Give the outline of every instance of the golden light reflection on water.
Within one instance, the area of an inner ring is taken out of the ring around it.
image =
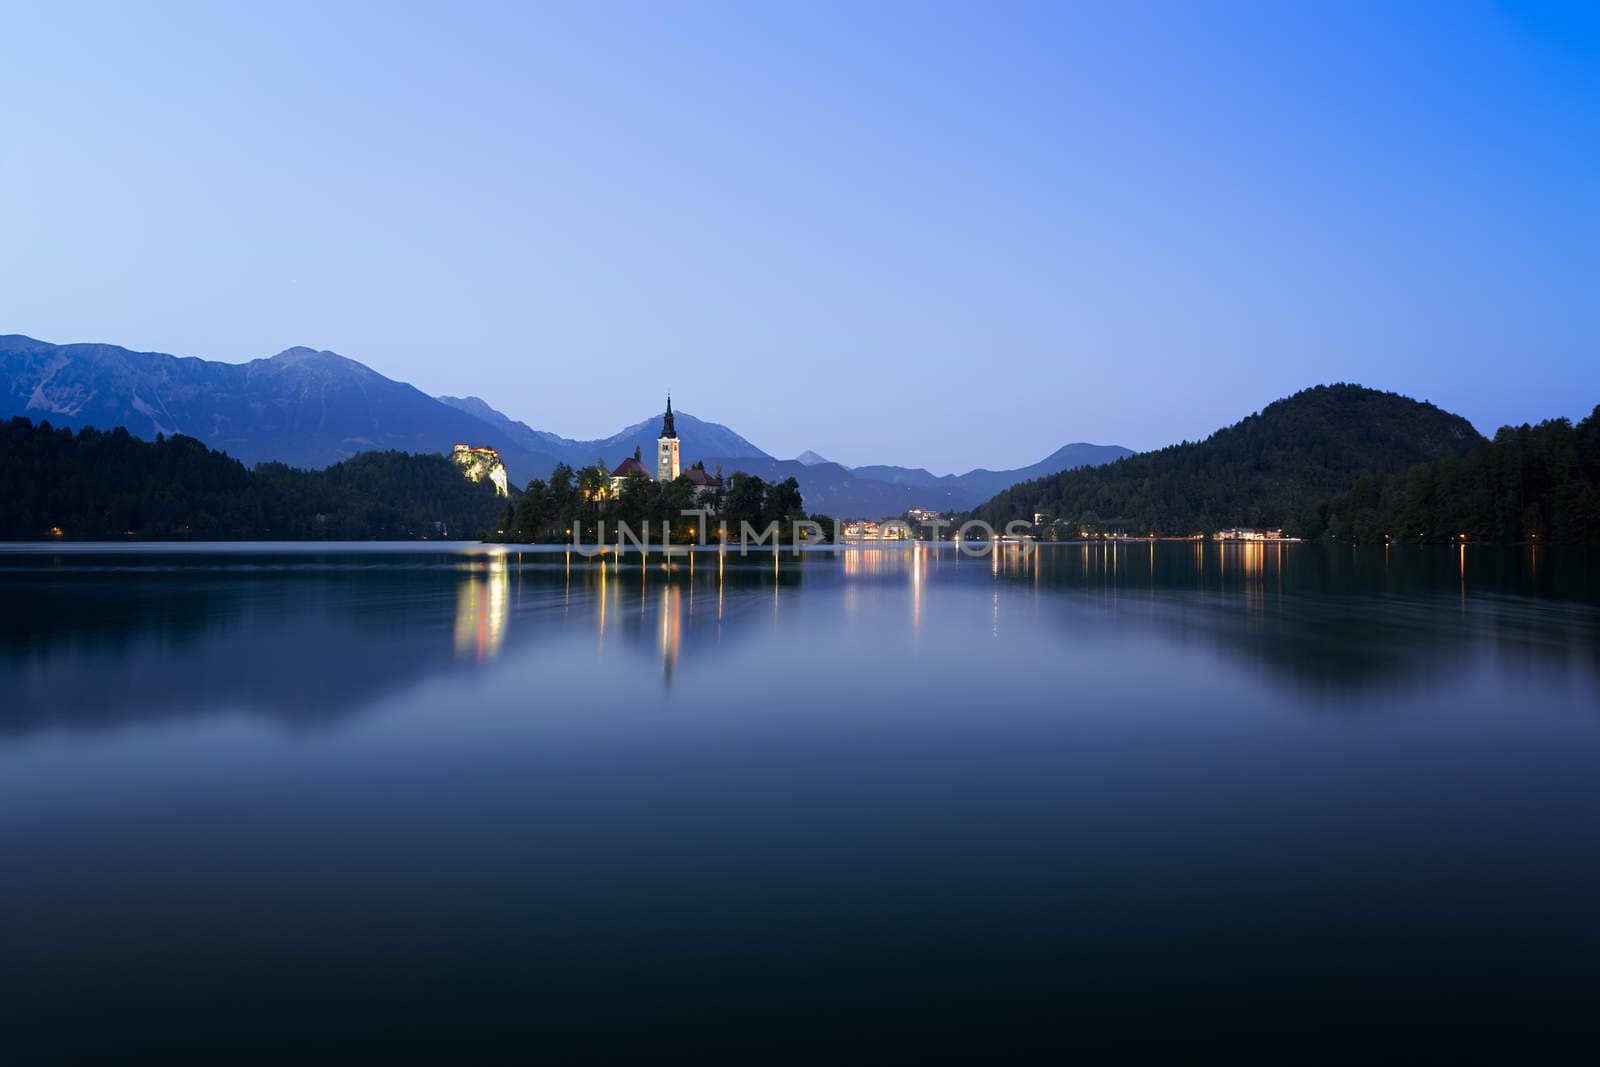
[[[598,644],[603,648],[606,629],[606,615],[608,595],[607,584],[607,570],[603,558],[599,568],[598,623]]]
[[[913,547],[912,572],[912,624],[914,633],[919,632],[921,618],[924,572],[924,561],[921,543],[914,543]]]
[[[618,569],[618,556],[577,564],[580,604],[584,586],[599,594],[595,620],[602,648],[608,639],[634,643],[642,636],[647,649],[657,645],[664,675],[673,677],[685,652],[696,654],[695,622],[706,623],[706,637],[721,643],[725,601],[734,611],[769,597],[775,627],[781,624],[786,595],[812,568],[836,566],[846,579],[840,592],[846,617],[893,600],[915,638],[939,610],[934,573],[948,556],[951,579],[959,578],[961,563],[983,567],[983,553],[996,588],[991,600],[992,632],[998,637],[1003,615],[1020,623],[1034,616],[1008,590],[1027,589],[1035,605],[1048,587],[1056,592],[1081,589],[1114,608],[1120,599],[1171,586],[1222,593],[1233,601],[1252,627],[1265,624],[1267,614],[1281,612],[1293,545],[1266,542],[1192,543],[1186,553],[1181,545],[1159,545],[1142,538],[1056,545],[1006,542],[983,546],[977,558],[962,558],[962,547],[913,541],[845,550],[790,562],[781,553],[735,570],[731,589],[726,585],[726,555],[717,553],[715,629],[708,590],[695,590],[694,582],[714,579],[709,566],[691,557],[674,562]],[[457,649],[485,660],[499,653],[510,604],[506,557],[476,565],[460,588],[456,624]],[[571,603],[571,555],[567,555],[565,601]],[[1456,546],[1463,585],[1465,580],[1465,546]],[[1545,570],[1544,559],[1534,555],[1531,569]],[[1388,548],[1376,573],[1382,575],[1388,564]]]
[[[694,589],[694,582],[714,580],[710,566],[690,557],[667,566],[617,569],[617,559],[584,561],[555,553],[548,568],[555,607],[592,608],[600,645],[608,652],[618,642],[659,659],[663,676],[673,680],[681,665],[722,641],[725,603],[738,633],[762,616],[769,596],[775,620],[792,601],[784,594],[803,584],[830,590],[841,573],[846,579],[839,590],[846,617],[885,607],[925,645],[951,596],[935,583],[948,557],[948,580],[994,584],[989,607],[992,634],[999,638],[1003,621],[1010,627],[1031,625],[1045,596],[1088,596],[1114,610],[1135,609],[1151,589],[1205,592],[1208,603],[1230,604],[1239,622],[1253,632],[1285,614],[1285,590],[1322,577],[1317,567],[1336,567],[1335,576],[1355,575],[1386,590],[1405,579],[1407,549],[1400,544],[1362,547],[1352,565],[1350,552],[1267,542],[1195,543],[1188,548],[1131,541],[1050,545],[997,544],[985,547],[991,577],[958,566],[985,566],[953,546],[916,542],[808,556],[793,562],[781,556],[735,567],[725,583],[726,557],[717,558],[714,623],[710,588]],[[449,577],[457,590],[452,636],[457,656],[482,661],[506,658],[509,615],[519,604],[524,576],[511,586],[512,554],[475,557]],[[1522,557],[1522,575],[1543,575],[1557,558],[1532,545]],[[1448,549],[1429,556],[1430,574],[1448,596]],[[1455,544],[1458,586],[1465,610],[1468,544]],[[1475,546],[1475,580],[1483,584],[1491,556]]]
[[[912,629],[915,634],[921,627],[934,574],[947,557],[951,565],[958,568],[965,562],[975,562],[982,567],[985,555],[992,578],[1030,578],[1036,592],[1040,587],[1042,571],[1048,554],[1032,544],[1004,543],[986,546],[965,559],[965,546],[943,545],[914,541],[899,549],[880,547],[850,549],[839,553],[840,564],[848,580],[843,591],[845,614],[853,614],[863,606],[862,594],[872,583],[865,580],[904,575],[909,585]],[[998,633],[1000,596],[997,588],[994,600],[993,630]],[[1084,568],[1089,569],[1088,545],[1082,545]],[[1058,564],[1063,557],[1050,556]]]
[[[996,577],[1015,575],[1031,579],[1037,589],[1044,583],[1082,582],[1098,589],[1109,602],[1133,588],[1152,589],[1178,581],[1197,589],[1216,589],[1241,595],[1242,606],[1254,614],[1265,610],[1270,590],[1281,604],[1291,544],[1265,542],[1233,542],[1221,544],[1187,540],[1186,555],[1174,544],[1169,552],[1148,538],[1075,543],[1070,546],[1035,545],[1024,551],[1023,546],[1000,544],[989,564]]]
[[[670,584],[661,591],[658,604],[660,649],[663,674],[670,681],[677,668],[680,653],[682,632],[681,593],[676,584]]]
[[[1239,546],[1243,576],[1242,590],[1246,609],[1252,614],[1259,613],[1264,606],[1264,586],[1263,582],[1266,562],[1265,544],[1261,542],[1245,542]],[[1228,546],[1224,546],[1225,553]]]
[[[457,657],[486,661],[495,658],[503,644],[509,611],[510,578],[505,555],[497,554],[480,564],[476,564],[458,588],[454,630],[454,647]]]

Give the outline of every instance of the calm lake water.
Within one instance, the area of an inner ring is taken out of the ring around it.
[[[597,564],[561,554],[355,546],[0,549],[0,1026],[15,1063],[106,1056],[484,1058],[563,1061],[682,1058],[856,1062],[1093,1048],[1162,1055],[1165,1043],[1218,1038],[1292,1061],[1339,1049],[1375,1062],[1408,1049],[1522,1050],[1600,1028],[1600,554],[1583,550],[1264,547],[1056,545],[976,559],[921,547],[685,561]]]

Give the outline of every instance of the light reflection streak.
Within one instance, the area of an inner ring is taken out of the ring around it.
[[[598,645],[603,648],[606,629],[606,615],[608,595],[607,578],[607,570],[603,558],[599,570],[600,579],[598,621]]]
[[[497,553],[480,565],[475,565],[474,570],[481,568],[483,578],[470,573],[458,587],[454,632],[454,648],[458,657],[475,659],[480,662],[492,659],[498,654],[504,639],[510,603],[510,580],[506,556]]]
[[[912,620],[914,637],[919,631],[921,614],[923,577],[922,568],[924,560],[920,543],[914,543],[912,551]]]
[[[676,670],[680,654],[682,623],[680,609],[680,591],[676,585],[668,585],[662,591],[659,599],[660,631],[660,646],[663,674],[669,683]]]

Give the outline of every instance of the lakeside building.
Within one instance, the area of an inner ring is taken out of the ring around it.
[[[882,522],[867,520],[852,520],[843,527],[843,541],[901,541],[911,538],[911,531],[906,524],[896,519],[889,519]]]
[[[878,522],[867,520],[858,520],[848,523],[844,528],[844,538],[858,540],[878,540],[880,529]]]
[[[1213,535],[1213,539],[1219,541],[1275,541],[1284,539],[1281,528],[1258,529],[1250,528],[1229,528],[1216,531]]]

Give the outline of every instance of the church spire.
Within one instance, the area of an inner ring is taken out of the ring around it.
[[[660,438],[665,439],[675,439],[677,436],[675,429],[674,420],[669,393],[667,397],[667,405],[661,431]]]
[[[658,482],[664,483],[676,479],[680,474],[680,445],[675,428],[669,393],[667,400],[667,405],[657,446],[657,464],[656,477]]]

